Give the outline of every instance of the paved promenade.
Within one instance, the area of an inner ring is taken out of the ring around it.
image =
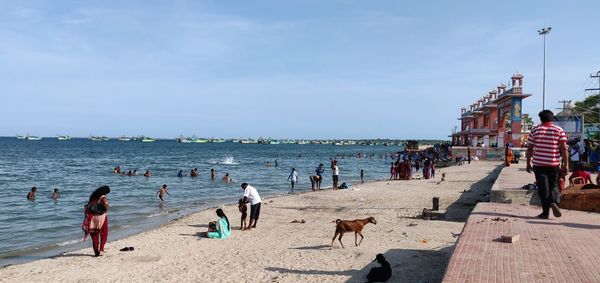
[[[537,219],[536,215],[540,213],[540,207],[514,204],[479,203],[473,211],[466,224],[451,259],[443,281],[448,282],[600,282],[600,214],[567,210],[563,210],[563,218],[546,220]],[[503,235],[520,235],[520,239],[513,243],[506,243],[498,240]]]
[[[519,164],[513,164],[509,167],[504,167],[498,178],[492,187],[491,194],[491,202],[506,203],[541,205],[537,191],[531,191],[523,190],[522,187],[527,184],[536,182],[534,175],[526,172],[526,164],[523,159]]]

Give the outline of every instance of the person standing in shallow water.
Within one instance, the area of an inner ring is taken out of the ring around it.
[[[365,170],[361,169],[360,174],[361,183],[364,183],[364,171]]]
[[[332,169],[333,173],[332,177],[333,181],[333,190],[338,189],[339,172],[339,168],[337,164],[337,160],[334,160],[332,163]]]
[[[295,187],[295,185],[298,181],[298,174],[294,167],[292,170],[287,180],[291,182],[291,187],[293,191]]]
[[[84,207],[84,213],[85,217],[82,226],[84,233],[84,242],[89,233],[92,239],[92,244],[95,256],[100,256],[104,254],[104,247],[107,241],[108,233],[108,220],[107,213],[109,206],[107,195],[110,191],[109,186],[103,186],[96,189],[90,196],[88,202]]]

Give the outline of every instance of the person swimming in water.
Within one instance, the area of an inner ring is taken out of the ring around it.
[[[183,170],[179,170],[178,175],[177,173],[177,177],[181,177],[179,178],[183,177]]]
[[[222,177],[223,182],[227,183],[232,182],[232,180],[229,175],[229,173],[226,173],[223,177],[223,179]]]
[[[28,200],[33,201],[35,200],[36,196],[37,187],[32,187],[30,192],[28,193],[27,198]]]
[[[211,167],[210,173],[211,171],[211,178],[213,181],[216,177],[216,172],[213,167],[212,169]]]
[[[151,177],[151,173],[148,169],[144,174],[144,177]]]
[[[51,197],[53,200],[57,200],[59,196],[59,189],[57,188],[55,188],[53,192]]]

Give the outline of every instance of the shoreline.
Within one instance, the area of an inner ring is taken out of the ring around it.
[[[40,260],[58,257],[62,255],[86,249],[90,244],[91,238],[83,242],[80,238],[68,240],[61,242],[43,246],[34,246],[24,249],[5,252],[0,259],[0,270],[5,267],[23,264]],[[160,228],[169,224],[174,221],[213,209],[226,206],[236,206],[237,202],[226,200],[222,203],[214,205],[204,205],[200,208],[183,208],[177,209],[173,212],[168,212],[164,215],[158,217],[145,220],[140,223],[116,230],[110,230],[109,235],[109,242],[120,240],[146,232]],[[320,190],[314,191],[307,189],[296,189],[295,192],[286,194],[269,194],[262,198],[264,200],[308,193],[314,193]],[[364,182],[364,184],[381,181],[377,179]],[[319,191],[333,190],[331,185]]]
[[[441,169],[437,172],[447,172],[446,181],[438,185],[439,179],[430,180],[392,181],[387,180],[371,181],[353,186],[356,190],[334,190],[308,191],[262,198],[264,206],[257,228],[249,231],[239,231],[239,215],[236,204],[225,204],[210,207],[178,218],[153,229],[107,243],[107,254],[101,258],[93,258],[91,247],[28,263],[0,267],[0,281],[73,281],[91,278],[100,281],[112,281],[116,280],[137,281],[155,280],[168,276],[173,280],[196,281],[267,281],[280,282],[363,281],[376,253],[383,253],[392,264],[395,276],[391,278],[435,281],[440,280],[456,241],[452,234],[461,232],[465,221],[448,219],[443,221],[424,220],[413,218],[425,208],[431,208],[431,196],[441,196],[440,206],[457,215],[470,211],[461,203],[467,194],[479,199],[479,187],[491,185],[480,181],[489,179],[500,163],[481,162],[465,166],[456,166]],[[328,250],[335,227],[331,222],[338,218],[345,219],[364,218],[369,215],[377,218],[378,224],[365,226],[363,244],[357,247],[353,245],[352,235],[348,234],[342,239],[346,247],[342,249],[336,239],[334,250]],[[212,209],[222,207],[229,216],[232,227],[232,238],[221,240],[199,238],[198,233],[206,231],[207,222],[217,219]],[[135,246],[135,252],[118,252],[122,246]],[[306,220],[306,224],[289,223],[296,220]],[[462,192],[475,189],[474,194]],[[105,271],[103,275],[97,274],[97,270]]]

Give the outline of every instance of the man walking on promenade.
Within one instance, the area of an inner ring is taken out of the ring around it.
[[[559,173],[567,174],[569,158],[568,160],[567,136],[562,128],[553,124],[554,114],[549,110],[544,110],[539,113],[541,124],[533,128],[528,138],[527,156],[527,165],[526,169],[530,174],[533,169],[538,187],[538,192],[542,205],[543,211],[538,217],[544,219],[549,219],[549,210],[552,209],[554,217],[561,217],[561,213],[558,206],[560,199],[560,194],[558,186],[559,180]]]
[[[251,207],[250,216],[250,220],[246,229],[247,231],[251,228],[256,228],[256,224],[259,218],[261,205],[261,199],[255,188],[251,186],[246,183],[242,183],[241,187],[244,191],[243,203],[250,202],[250,209]]]

